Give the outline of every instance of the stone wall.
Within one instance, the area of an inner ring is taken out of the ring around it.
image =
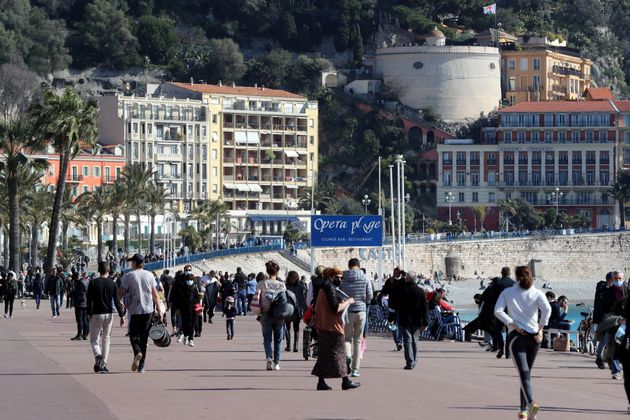
[[[475,273],[483,277],[491,277],[499,274],[501,267],[508,266],[526,265],[535,260],[534,266],[538,280],[578,280],[582,279],[595,280],[601,279],[608,271],[619,270],[630,273],[630,232],[615,233],[505,239],[458,242],[444,242],[407,245],[407,268],[424,274],[428,274],[438,271],[446,272],[445,262],[447,255],[461,258],[462,264],[459,275],[468,278],[476,277]],[[317,262],[324,265],[345,268],[349,259],[357,256],[369,273],[377,271],[378,249],[342,248],[338,249],[317,249]],[[392,271],[391,249],[386,249],[384,268],[385,274]]]

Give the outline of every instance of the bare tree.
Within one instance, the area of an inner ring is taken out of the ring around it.
[[[41,84],[42,80],[32,71],[24,67],[12,64],[2,64],[0,67],[0,121],[8,121],[17,119],[20,115],[24,114],[33,101],[39,97],[41,93]]]

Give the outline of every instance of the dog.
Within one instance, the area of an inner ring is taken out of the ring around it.
[[[21,305],[21,309],[25,309],[26,305],[25,301],[26,300],[22,299],[20,305]]]

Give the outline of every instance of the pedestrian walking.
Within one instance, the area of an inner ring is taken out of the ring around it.
[[[32,289],[33,297],[35,300],[36,305],[36,309],[40,309],[41,299],[44,289],[44,283],[42,274],[40,268],[37,268],[35,274],[33,278]]]
[[[526,266],[520,266],[515,269],[516,285],[506,289],[500,294],[495,307],[495,316],[508,327],[508,336],[507,340],[509,349],[520,379],[520,410],[518,414],[518,419],[535,419],[536,415],[540,408],[539,404],[533,399],[533,390],[531,382],[531,373],[543,336],[543,328],[547,325],[551,312],[550,306],[544,293],[534,287],[530,269]]]
[[[354,299],[354,303],[348,308],[348,322],[344,328],[346,360],[351,369],[351,376],[356,377],[361,376],[359,372],[361,355],[361,347],[365,325],[367,318],[367,306],[371,301],[373,297],[373,292],[371,282],[366,274],[360,268],[360,261],[356,258],[351,258],[348,263],[348,270],[344,271],[341,289],[345,294]]]
[[[608,272],[605,277],[605,279],[598,282],[596,286],[592,316],[592,321],[595,331],[600,331],[599,325],[603,320],[605,318],[606,314],[610,312],[611,308],[607,307],[606,294],[606,290],[612,283],[612,272]],[[595,353],[596,357],[595,362],[598,368],[602,369],[606,368],[603,358],[604,358],[604,352],[607,340],[599,340]]]
[[[133,349],[134,357],[131,369],[133,372],[144,373],[148,338],[154,312],[157,312],[157,318],[161,321],[163,315],[161,311],[159,295],[155,286],[155,282],[152,273],[144,269],[144,260],[141,254],[135,254],[126,261],[131,262],[132,270],[125,274],[122,279],[119,291],[119,296],[122,300],[126,296],[127,310],[130,314],[129,331],[129,335],[130,343]]]
[[[257,283],[257,294],[261,310],[260,317],[266,361],[266,370],[280,370],[280,365],[284,324],[284,320],[275,318],[270,312],[271,300],[274,293],[280,290],[286,290],[285,284],[277,278],[281,267],[274,261],[269,261],[265,264],[268,278]]]
[[[237,313],[237,311],[234,300],[234,297],[228,296],[224,305],[223,306],[223,313],[226,318],[226,326],[227,340],[233,339],[234,335],[234,328],[235,320]]]
[[[414,369],[417,363],[417,343],[416,338],[419,332],[427,328],[428,324],[428,305],[425,292],[414,282],[417,276],[415,272],[411,271],[405,274],[404,282],[394,289],[390,295],[390,302],[394,302],[398,310],[398,321],[404,345],[404,354],[406,363],[404,367],[405,371]]]
[[[234,282],[237,288],[236,297],[236,305],[237,313],[242,316],[247,314],[247,275],[243,272],[241,267],[237,267],[237,271],[234,277]]]
[[[398,315],[395,306],[392,306],[388,298],[388,320],[391,327],[392,334],[395,345],[395,350],[399,351],[403,349],[403,343],[401,331],[398,325]],[[379,303],[386,295],[389,299],[389,296],[394,289],[403,283],[404,279],[404,271],[397,267],[393,271],[393,275],[386,280],[379,296]]]
[[[53,319],[60,316],[60,298],[63,293],[63,279],[58,273],[57,268],[52,268],[51,273],[47,280],[45,289],[50,301]]]
[[[8,318],[13,319],[13,313],[14,301],[16,297],[18,289],[18,282],[13,271],[9,271],[7,274],[7,278],[4,283],[3,290],[2,290],[4,297],[4,318]]]
[[[73,289],[72,298],[75,311],[75,317],[77,325],[77,334],[71,340],[75,341],[78,340],[87,340],[89,332],[89,324],[87,310],[87,296],[88,281],[86,275],[80,277],[75,271],[72,276]]]
[[[332,389],[324,380],[328,378],[342,378],[342,389],[346,390],[359,387],[360,383],[351,381],[348,377],[344,346],[344,326],[343,315],[345,310],[354,303],[354,299],[350,297],[342,301],[340,289],[343,273],[339,268],[327,268],[323,274],[325,281],[318,293],[317,304],[315,311],[315,327],[318,332],[319,355],[311,374],[318,377],[317,390],[323,391]]]
[[[204,299],[205,302],[204,307],[204,317],[207,312],[207,319],[208,323],[212,323],[212,319],[214,316],[214,312],[219,291],[220,285],[216,275],[215,271],[210,271],[209,276],[209,280],[206,284],[206,287]]]
[[[94,368],[94,373],[109,373],[107,365],[111,338],[111,332],[113,324],[113,311],[115,307],[117,313],[120,318],[120,325],[122,328],[125,324],[125,319],[116,284],[108,275],[111,264],[106,261],[101,261],[98,265],[98,271],[100,276],[89,282],[86,294],[86,311],[89,319],[90,341],[95,359]]]
[[[250,314],[251,312],[251,303],[256,292],[257,281],[256,280],[256,276],[254,273],[250,273],[248,276],[246,287],[247,309],[247,313]]]
[[[175,281],[171,290],[169,301],[169,306],[173,311],[177,311],[181,319],[182,330],[178,336],[177,341],[181,342],[190,347],[194,347],[193,335],[194,325],[196,321],[195,304],[199,303],[199,292],[195,282],[195,278],[192,272],[186,274],[186,270],[184,273],[176,277]]]
[[[296,306],[294,315],[291,320],[286,320],[286,336],[287,340],[285,350],[287,352],[291,351],[291,339],[293,336],[293,352],[298,352],[298,345],[300,334],[300,322],[307,308],[306,303],[306,297],[307,287],[300,279],[299,274],[295,271],[288,271],[286,282],[286,288],[296,296]],[[292,337],[291,330],[293,330],[293,335]]]

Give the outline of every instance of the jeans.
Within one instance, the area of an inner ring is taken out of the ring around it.
[[[51,306],[52,314],[52,316],[60,316],[59,310],[60,308],[60,302],[59,297],[60,296],[51,294],[49,297]]]
[[[38,292],[33,292],[33,294],[36,304],[36,308],[39,309],[41,301],[42,293],[41,291],[36,291]]]
[[[400,329],[402,334],[404,345],[404,355],[406,363],[406,366],[413,368],[416,364],[417,360],[417,341],[416,337],[418,333],[419,329],[418,327],[408,326],[401,326]]]
[[[252,294],[248,294],[246,295],[247,303],[247,312],[250,313],[251,311],[251,303],[253,299],[254,295]]]
[[[247,295],[245,290],[239,290],[237,293],[237,313],[242,315],[246,315],[247,313],[248,302],[247,301]]]
[[[146,356],[147,345],[153,313],[147,314],[130,315],[129,332],[130,343],[134,352],[134,356],[139,353],[143,355],[138,368],[144,367]]]
[[[345,346],[346,358],[352,358],[351,367],[354,370],[359,370],[361,354],[361,342],[363,334],[366,317],[366,311],[359,312],[349,312],[348,314],[349,322],[344,326]]]
[[[233,319],[227,319],[226,322],[226,330],[227,336],[231,339],[234,335],[234,326],[235,320]]]
[[[397,345],[402,345],[403,340],[402,338],[402,334],[400,330],[399,323],[399,318],[397,313],[396,312],[395,319],[396,317],[395,324],[396,324],[398,328],[394,331],[392,331],[392,335],[395,343]],[[392,311],[390,310],[390,312],[394,312]]]
[[[265,312],[262,316],[261,321],[264,344],[265,355],[267,361],[272,361],[276,364],[280,363],[282,347],[284,320],[274,318]],[[273,339],[273,350],[272,347],[272,337]]]
[[[107,314],[96,314],[92,315],[89,326],[90,330],[90,340],[94,356],[101,355],[105,364],[106,364],[109,352],[110,342],[110,337],[113,324],[113,313]],[[99,336],[102,330],[102,350],[99,344]]]
[[[536,343],[532,335],[522,335],[513,330],[509,335],[507,341],[514,364],[518,371],[521,384],[520,399],[520,410],[526,410],[528,405],[533,401],[533,391],[531,383],[531,371],[541,343]]]
[[[608,341],[608,333],[604,333],[601,340],[598,342],[595,354],[596,354],[596,358],[603,359],[603,356],[606,345]]]
[[[75,307],[75,317],[77,325],[77,336],[87,337],[89,333],[89,323],[87,315],[87,308]]]

